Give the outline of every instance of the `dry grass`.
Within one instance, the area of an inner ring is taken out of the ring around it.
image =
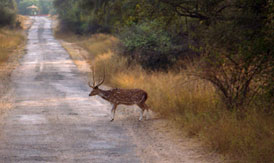
[[[6,29],[0,29],[0,97],[1,97],[6,93],[8,92],[10,84],[10,77],[11,73],[15,66],[15,62],[18,58],[20,53],[16,50],[21,49],[23,43],[25,39],[23,34],[22,31]]]
[[[230,113],[220,112],[216,120],[211,124],[206,121],[205,128],[200,131],[200,134],[203,138],[209,147],[215,150],[224,154],[228,154],[237,162],[272,162],[274,159],[273,152],[274,154],[274,125],[273,127],[274,122],[273,117],[269,117],[257,112],[250,111],[244,119],[239,120],[236,114]]]
[[[0,29],[0,114],[6,110],[7,109],[11,108],[11,103],[6,100],[8,99],[3,99],[3,98],[10,89],[10,78],[12,71],[15,67],[15,60],[17,60],[18,56],[16,50],[21,46],[24,41],[24,36],[21,31],[5,29]]]
[[[0,28],[0,64],[4,62],[7,62],[10,57],[13,53],[14,55],[14,51],[18,50],[19,46],[21,46],[25,40],[25,35],[24,30],[28,29],[30,27],[31,23],[31,22],[28,17],[24,16],[18,15],[17,19],[21,24],[22,29],[9,29],[8,27],[6,28]]]
[[[10,54],[21,45],[24,40],[24,37],[21,31],[5,29],[0,29],[0,63],[6,62],[8,59]]]
[[[25,35],[24,29],[26,29],[30,26],[30,22],[28,18],[23,16],[18,16],[18,20],[21,22],[22,28],[23,29],[18,29],[0,28],[0,114],[5,110],[11,108],[12,106],[11,98],[9,97],[13,96],[9,93],[11,89],[11,84],[10,80],[11,74],[14,69],[18,64],[18,59],[22,56],[23,52],[22,52],[26,38],[26,33]]]
[[[171,119],[191,137],[195,136],[202,140],[208,148],[228,156],[229,160],[233,162],[272,162],[274,158],[274,118],[259,112],[253,111],[246,113],[246,117],[239,119],[236,113],[226,111],[223,107],[212,85],[204,81],[195,78],[189,75],[188,71],[193,71],[192,66],[187,70],[182,70],[176,73],[170,70],[168,73],[156,72],[147,72],[137,65],[129,65],[126,58],[116,55],[115,50],[118,44],[118,40],[108,35],[99,34],[87,39],[77,38],[81,41],[75,41],[75,43],[83,47],[89,51],[91,56],[87,58],[92,59],[90,63],[96,66],[97,74],[105,67],[107,71],[107,79],[108,84],[114,87],[129,88],[141,88],[147,91],[149,95],[148,102],[152,110]]]
[[[125,88],[141,88],[147,91],[149,95],[148,103],[154,111],[173,120],[187,132],[188,136],[193,136],[198,137],[211,149],[228,156],[235,162],[270,162],[274,160],[274,118],[255,111],[250,111],[245,118],[239,119],[236,113],[229,112],[224,109],[219,101],[214,89],[209,83],[190,77],[183,71],[176,73],[171,72],[167,73],[147,73],[139,68],[131,69],[133,70],[120,71],[112,75],[110,80],[112,85]]]
[[[18,15],[17,17],[17,21],[19,21],[22,29],[25,30],[26,30],[31,27],[32,23],[32,22],[29,17],[21,15]]]
[[[81,41],[81,46],[83,47],[93,55],[91,56],[95,56],[107,53],[109,53],[110,49],[112,51],[116,48],[119,43],[118,39],[110,35],[100,34],[96,34],[86,40],[82,42]]]

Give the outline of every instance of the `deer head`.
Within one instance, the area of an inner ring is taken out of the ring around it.
[[[103,78],[101,82],[98,82],[100,83],[96,85],[95,78],[95,70],[93,66],[92,72],[93,84],[91,85],[90,81],[88,84],[92,89],[92,90],[89,95],[89,96],[93,96],[98,95],[100,91],[99,86],[103,84],[105,79],[105,70],[104,68],[104,73]]]

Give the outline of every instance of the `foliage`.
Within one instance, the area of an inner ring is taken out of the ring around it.
[[[0,16],[1,14],[0,21],[0,27],[10,25],[14,25],[16,21],[16,4],[14,0],[2,0],[0,3]]]
[[[73,0],[65,0],[67,1],[59,0],[54,0],[54,5],[60,18],[62,21],[63,27],[64,27],[73,31],[79,34],[88,33],[102,32],[107,31],[107,28],[103,25],[98,23],[100,22],[99,17],[97,17],[96,13],[99,7],[103,7],[106,2],[105,1],[93,0],[94,1],[81,0],[77,1]]]
[[[238,54],[235,56],[219,54],[215,54],[214,56],[209,55],[205,56],[204,60],[200,63],[200,67],[198,71],[200,70],[199,77],[203,79],[207,80],[213,84],[218,90],[224,102],[229,110],[235,109],[239,110],[244,109],[252,102],[254,98],[262,93],[262,89],[267,83],[270,76],[268,75],[271,73],[273,66],[269,60],[273,58],[267,55],[271,55],[267,53],[261,53],[248,58],[242,54]]]
[[[261,89],[270,84],[269,78],[273,75],[273,38],[269,39],[265,32],[268,28],[266,24],[268,12],[266,12],[269,7],[265,1],[260,1],[254,4],[250,4],[249,1],[245,1],[236,5],[244,6],[240,9],[232,12],[233,14],[233,18],[226,16],[228,21],[211,26],[208,30],[209,35],[204,35],[208,38],[204,40],[204,58],[201,64],[201,69],[200,77],[209,81],[216,86],[221,94],[222,98],[228,109],[236,109],[241,110],[245,108],[253,99],[267,90]],[[237,34],[230,33],[237,30]],[[219,42],[214,40],[219,37]]]
[[[38,5],[40,9],[40,14],[45,15],[49,14],[52,9],[53,9],[52,2],[51,0],[40,0],[39,3],[39,5]]]
[[[126,49],[124,53],[126,55],[132,59],[138,61],[143,67],[153,69],[166,69],[171,63],[176,61],[176,55],[173,54],[176,52],[176,45],[172,44],[171,38],[166,31],[155,28],[158,24],[154,22],[141,23],[143,24],[133,25],[128,28],[124,28],[120,35],[120,37]],[[169,55],[165,54],[169,53]]]
[[[39,14],[45,15],[43,14],[49,14],[52,9],[53,11],[52,0],[21,0],[17,2],[18,4],[18,13],[24,15],[28,15],[30,14],[30,10],[26,8],[32,5],[34,5],[38,7],[39,9]]]
[[[39,1],[37,0],[21,0],[18,4],[18,12],[19,14],[26,15],[30,14],[30,10],[29,10],[26,8],[32,5],[38,6]]]
[[[215,85],[224,102],[229,110],[237,109],[242,110],[244,106],[260,96],[264,94],[268,94],[270,100],[273,93],[272,81],[273,69],[273,37],[269,37],[273,31],[273,27],[269,24],[273,23],[273,2],[266,0],[243,0],[239,1],[235,0],[230,1],[224,0],[193,1],[177,0],[142,0],[138,1],[130,0],[116,0],[112,1],[84,0],[77,1],[71,0],[55,0],[55,4],[58,14],[65,25],[77,33],[83,34],[88,32],[92,33],[101,32],[110,32],[116,35],[121,39],[124,49],[123,55],[141,64],[144,68],[156,70],[161,69],[166,69],[175,64],[178,60],[186,58],[199,56],[200,62],[198,73],[199,76]],[[185,67],[177,63],[176,66]]]

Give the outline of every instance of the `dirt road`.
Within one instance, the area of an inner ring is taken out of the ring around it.
[[[12,78],[15,94],[14,98],[15,102],[15,107],[7,112],[1,123],[0,150],[0,162],[75,162],[90,162],[94,163],[99,162],[140,162],[136,152],[136,147],[128,133],[120,124],[109,122],[109,115],[110,105],[97,98],[92,98],[88,97],[90,89],[84,79],[84,78],[72,61],[67,53],[62,47],[58,41],[54,39],[51,29],[51,21],[44,17],[35,17],[33,26],[29,29],[27,48],[27,53],[23,58],[20,65],[14,72]]]

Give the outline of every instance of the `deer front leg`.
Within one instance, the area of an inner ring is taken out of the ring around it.
[[[115,104],[113,104],[113,106],[111,110],[111,121],[110,119],[111,123],[114,119],[116,109],[117,105]]]

